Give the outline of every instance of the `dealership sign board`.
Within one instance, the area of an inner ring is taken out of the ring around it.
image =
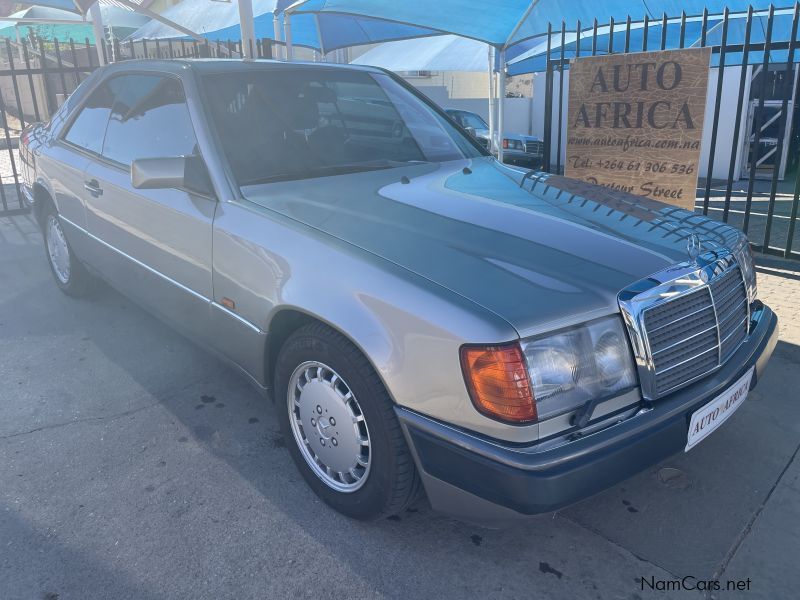
[[[693,210],[695,201],[711,48],[699,48],[576,58],[571,62],[569,80],[568,128],[565,175],[615,189],[646,196]]]

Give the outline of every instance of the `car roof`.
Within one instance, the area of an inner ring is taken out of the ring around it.
[[[129,60],[111,64],[104,68],[107,73],[119,73],[129,71],[144,71],[165,72],[178,74],[190,71],[202,74],[237,71],[303,69],[341,69],[354,71],[377,72],[383,71],[375,67],[329,63],[294,61],[290,62],[273,60],[231,59],[191,59],[181,58],[179,59],[145,59]]]

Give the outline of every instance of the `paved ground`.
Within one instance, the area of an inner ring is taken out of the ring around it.
[[[195,599],[308,597],[321,598],[685,598],[698,597],[795,598],[799,585],[800,461],[796,457],[800,440],[800,265],[766,259],[759,272],[761,295],[782,317],[782,338],[765,378],[734,417],[700,446],[575,507],[505,530],[486,530],[435,514],[422,502],[399,519],[363,525],[337,515],[314,498],[289,460],[272,408],[226,367],[107,288],[90,300],[76,301],[61,295],[50,280],[38,235],[29,217],[0,218],[0,591],[0,599],[189,598]],[[741,581],[751,589],[737,594],[642,590],[642,579],[662,587],[687,574],[699,580]]]

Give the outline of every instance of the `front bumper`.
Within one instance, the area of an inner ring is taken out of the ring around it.
[[[720,394],[751,367],[755,366],[751,390],[762,374],[778,340],[777,317],[768,307],[764,306],[753,314],[757,324],[747,339],[722,368],[698,382],[648,406],[632,417],[594,433],[549,449],[517,445],[481,437],[428,418],[399,406],[396,410],[433,508],[464,519],[489,524],[556,510],[599,492],[683,450],[686,444],[689,419],[694,411]]]
[[[28,208],[33,208],[35,204],[35,198],[32,191],[28,185],[24,182],[20,182],[20,188],[22,192],[23,199]]]

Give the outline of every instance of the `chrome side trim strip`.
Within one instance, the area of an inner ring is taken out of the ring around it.
[[[33,195],[28,189],[24,183],[20,182],[20,188],[23,194],[25,200],[29,205],[33,205],[35,202]]]
[[[209,304],[213,307],[219,309],[224,313],[234,318],[255,332],[260,334],[265,333],[260,328],[251,322],[209,298],[175,280],[124,252],[101,239],[62,215],[58,215],[60,219],[98,243],[162,279],[200,300]]]
[[[59,214],[59,219],[63,221],[102,245],[139,266],[170,283],[200,300],[211,303],[211,299],[180,283],[133,257],[115,247],[96,236],[63,216]]]
[[[248,320],[233,312],[231,310],[215,301],[211,301],[212,308],[219,310],[228,316],[233,318],[250,329],[254,332],[260,335],[266,333],[266,332]]]

